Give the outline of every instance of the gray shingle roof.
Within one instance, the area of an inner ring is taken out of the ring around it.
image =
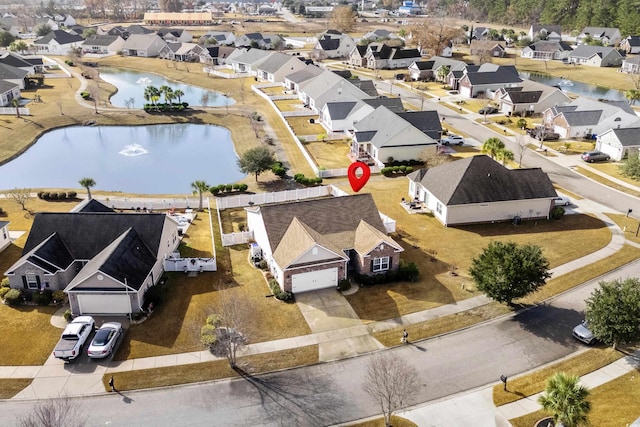
[[[319,75],[323,72],[323,69],[315,65],[308,64],[305,68],[301,70],[287,75],[286,79],[294,83],[298,83],[298,84],[311,79]]]
[[[578,45],[569,55],[569,57],[582,58],[589,58],[593,56],[593,55],[597,55],[601,57],[605,57],[613,51],[618,51],[613,47],[602,46],[582,45]]]
[[[622,146],[629,147],[636,147],[640,146],[640,128],[636,127],[632,128],[627,128],[613,129],[614,133],[620,142]]]
[[[27,71],[22,69],[0,63],[0,80],[4,79],[9,80],[22,79],[28,75]]]
[[[84,40],[81,36],[68,33],[62,30],[54,30],[49,33],[43,37],[34,41],[34,44],[41,45],[47,44],[51,41],[54,40],[62,45],[71,43],[80,42]]]
[[[367,104],[374,108],[374,109],[380,106],[384,106],[393,112],[400,113],[404,112],[404,109],[401,98],[375,97],[377,98],[365,99],[361,100]]]
[[[274,52],[266,58],[258,67],[260,70],[265,71],[269,73],[274,73],[281,69],[285,64],[292,60],[299,60],[299,59],[290,55],[278,52]]]
[[[569,126],[582,126],[597,125],[599,122],[602,115],[602,110],[597,110],[595,111],[582,111],[564,112],[563,115]]]
[[[438,113],[437,111],[434,110],[430,111],[414,111],[398,113],[399,116],[424,133],[436,140],[440,139],[442,128]]]
[[[472,85],[495,84],[517,83],[522,82],[521,78],[510,70],[500,67],[494,72],[471,72],[467,73],[468,79]]]
[[[330,115],[332,120],[341,120],[346,118],[351,112],[358,102],[352,101],[347,101],[343,102],[329,102],[325,105]]]
[[[422,169],[407,175],[412,181],[421,183],[427,189],[439,200],[447,206],[529,199],[549,198],[557,196],[550,179],[540,168],[511,170],[506,168],[486,155],[479,155],[451,162],[426,170]]]
[[[23,67],[31,67],[32,65],[31,63],[22,58],[16,54],[9,52],[5,54],[0,55],[0,63],[18,68]]]
[[[538,102],[543,92],[541,91],[508,91],[511,100],[513,104],[533,104]]]
[[[108,47],[117,40],[120,36],[112,35],[94,35],[85,40],[83,44],[89,46],[89,45],[96,46],[101,46]]]

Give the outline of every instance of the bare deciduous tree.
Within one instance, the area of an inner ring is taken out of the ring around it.
[[[422,51],[427,51],[432,55],[441,55],[444,49],[451,41],[464,37],[464,31],[460,28],[451,27],[446,25],[444,18],[426,19],[422,24],[412,29],[412,41],[421,48]]]
[[[380,406],[383,412],[386,426],[390,426],[391,416],[393,412],[405,406],[412,396],[419,390],[418,375],[416,369],[405,363],[395,354],[377,354],[369,360],[363,386],[364,391],[372,397]]]
[[[340,6],[336,6],[331,13],[329,23],[331,28],[335,29],[342,32],[349,32],[353,30],[355,23],[356,18],[356,14],[352,7],[347,5]]]
[[[515,138],[516,146],[514,152],[515,158],[517,159],[519,167],[522,167],[522,162],[527,149],[528,142],[526,137],[521,134],[517,134]]]
[[[26,204],[32,197],[31,189],[25,188],[20,189],[16,188],[12,190],[5,191],[4,194],[6,198],[14,201],[20,206],[22,210],[27,211]]]
[[[20,427],[64,426],[71,427],[84,427],[87,423],[87,416],[81,408],[77,400],[72,400],[68,397],[56,399],[49,399],[39,402],[31,409],[24,414],[18,417],[17,424]]]

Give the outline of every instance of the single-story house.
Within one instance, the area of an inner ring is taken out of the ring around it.
[[[163,261],[175,251],[179,243],[178,223],[164,213],[117,213],[96,201],[89,198],[80,209],[65,213],[37,213],[22,253],[22,257],[5,272],[11,287],[29,291],[64,290],[68,295],[73,315],[96,314],[125,315],[142,311],[145,292],[158,283],[164,270]]]
[[[350,79],[346,79],[335,73],[325,69],[321,74],[299,85],[298,94],[299,99],[319,114],[322,110],[327,102],[344,101],[352,101],[371,98],[370,94],[361,89],[353,83]]]
[[[82,46],[84,40],[81,36],[68,33],[61,30],[55,30],[42,37],[34,41],[33,44],[39,54],[62,55],[68,55],[72,50]]]
[[[444,80],[451,71],[457,70],[462,71],[468,66],[465,62],[439,56],[432,56],[429,60],[423,61],[416,61],[408,67],[410,77],[414,80]]]
[[[20,87],[18,84],[8,81],[4,80],[0,80],[0,107],[13,107],[12,102],[15,99],[20,99],[21,95]]]
[[[565,60],[573,50],[568,43],[561,41],[549,41],[541,40],[529,45],[522,50],[521,57],[530,59],[551,60]]]
[[[461,95],[466,97],[473,98],[481,94],[492,96],[494,92],[501,88],[520,86],[523,80],[519,76],[517,71],[514,66],[499,66],[489,63],[485,63],[480,66],[476,72],[465,72],[458,82],[458,89]]]
[[[25,89],[27,84],[26,79],[29,73],[29,72],[24,69],[0,63],[0,80],[11,84],[18,85],[19,89]],[[5,88],[6,91],[6,85]]]
[[[596,150],[602,151],[610,156],[612,160],[619,161],[625,158],[628,154],[632,153],[637,154],[640,150],[640,127],[630,127],[626,128],[611,129],[602,133],[597,136],[596,146]]]
[[[620,44],[620,48],[624,50],[628,54],[636,54],[640,53],[640,36],[631,36],[631,35],[626,38],[622,40]]]
[[[367,162],[373,162],[378,165],[383,166],[390,158],[400,161],[416,159],[428,147],[437,147],[439,135],[435,138],[428,136],[436,130],[431,128],[429,133],[425,131],[424,127],[431,127],[428,125],[420,126],[421,117],[425,123],[430,121],[422,115],[415,116],[415,120],[403,114],[397,114],[384,106],[380,106],[353,125],[353,138],[351,152],[354,158]],[[417,112],[421,114],[430,112]]]
[[[583,45],[578,45],[568,56],[568,60],[572,63],[598,67],[616,67],[622,64],[623,57],[615,47]]]
[[[530,40],[562,41],[561,25],[548,25],[535,24],[531,25],[527,35]]]
[[[122,37],[113,35],[98,35],[96,34],[85,40],[82,45],[82,50],[84,54],[91,54],[105,56],[114,55],[122,51],[125,41]]]
[[[158,57],[162,49],[166,46],[166,42],[156,34],[131,34],[126,40],[122,48],[122,54],[125,56],[152,57]]]
[[[370,42],[377,42],[386,40],[397,39],[399,38],[397,34],[385,29],[378,29],[366,33],[362,36],[361,40],[367,40]]]
[[[194,62],[199,60],[200,56],[204,51],[203,47],[194,43],[170,42],[166,42],[166,43],[159,53],[159,58],[176,61],[185,62]]]
[[[283,83],[286,76],[306,68],[307,64],[299,57],[277,52],[272,52],[266,59],[258,64],[256,68],[256,73],[258,78],[267,81],[277,83]]]
[[[328,31],[320,35],[312,53],[314,57],[319,59],[330,58],[347,58],[356,45],[356,44],[352,37],[347,34],[343,34],[333,30],[328,30]]]
[[[284,82],[285,86],[288,90],[292,90],[299,91],[301,85],[310,80],[321,74],[325,71],[324,69],[312,64],[307,64],[304,68],[296,72],[289,74],[285,75]]]
[[[159,30],[155,33],[167,42],[172,42],[189,43],[193,43],[193,35],[189,31],[185,29],[173,28],[163,28]]]
[[[216,31],[209,31],[199,38],[199,44],[204,45],[233,45],[235,40],[235,36],[232,32]]]
[[[473,39],[470,44],[470,55],[476,55],[482,57],[502,57],[506,54],[506,50],[503,42],[496,41],[492,40],[477,40]]]
[[[361,45],[356,45],[349,55],[349,61],[350,65],[358,67],[367,67],[367,62],[365,56],[367,52],[367,46]]]
[[[490,28],[477,26],[479,27],[473,27],[471,28],[469,36],[470,40],[483,40],[488,38],[489,36]]]
[[[323,127],[329,132],[352,131],[355,123],[360,120],[381,105],[383,105],[393,112],[400,113],[404,112],[403,104],[400,98],[375,97],[375,98],[358,100],[354,101],[347,101],[327,102],[323,108],[320,115],[320,121]]]
[[[265,205],[246,208],[248,229],[254,232],[255,241],[262,251],[262,255],[283,291],[297,293],[327,288],[336,288],[340,280],[347,279],[349,271],[365,275],[374,275],[396,270],[399,266],[402,247],[388,236],[380,214],[370,193]]]
[[[9,226],[10,222],[8,221],[0,221],[0,252],[1,252],[7,247],[11,244],[11,240],[9,230]]]
[[[591,38],[592,40],[601,42],[605,46],[613,46],[617,44],[621,41],[622,37],[619,29],[610,27],[585,27],[580,34],[575,38],[578,45],[584,44],[586,39]]]
[[[233,44],[237,47],[241,47],[265,49],[267,50],[285,47],[284,39],[280,35],[274,34],[252,33],[248,33],[240,36],[236,36]]]
[[[257,66],[269,56],[273,53],[265,50],[259,49],[252,48],[248,49],[236,49],[227,59],[227,65],[230,65],[236,73],[248,73],[252,75],[256,75]]]
[[[429,169],[419,169],[408,175],[409,183],[408,193],[410,197],[424,204],[444,226],[476,223],[538,219],[548,218],[554,206],[553,200],[557,195],[552,183],[547,174],[539,168],[525,169],[509,169],[484,154],[446,163]]]
[[[568,104],[549,108],[543,114],[543,119],[545,126],[551,128],[563,138],[576,138],[596,136],[610,129],[617,129],[631,127],[638,127],[640,119],[626,101],[596,101],[588,98],[580,97]]]
[[[199,57],[200,63],[211,65],[213,66],[218,65],[222,65],[226,64],[227,59],[236,49],[235,47],[227,46],[205,46]]]
[[[505,114],[535,114],[542,113],[549,108],[558,105],[563,105],[571,102],[571,98],[560,89],[540,83],[529,80],[524,80],[519,86],[502,88],[497,90],[494,96],[494,102],[496,102],[500,111]]]
[[[635,57],[627,58],[623,59],[621,70],[623,72],[631,74],[636,74],[640,73],[640,56],[633,56]]]
[[[20,69],[25,71],[31,75],[41,73],[43,72],[43,65],[41,57],[23,57],[15,53],[11,52],[0,53],[0,64],[2,64]]]

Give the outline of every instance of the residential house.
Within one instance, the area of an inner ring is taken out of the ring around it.
[[[599,67],[616,67],[622,64],[623,57],[615,47],[583,45],[579,45],[567,56],[570,63]]]
[[[20,87],[18,84],[8,81],[0,79],[0,107],[12,107],[12,101],[15,99],[20,99],[21,95]],[[1,72],[1,65],[0,67],[0,74]]]
[[[371,194],[356,195],[308,200],[265,205],[246,208],[248,229],[252,231],[272,274],[284,291],[298,293],[327,288],[337,288],[339,281],[348,278],[348,272],[365,275],[375,275],[397,270],[403,248],[389,237]]]
[[[230,46],[205,46],[199,57],[200,64],[201,63],[213,66],[226,64],[227,59],[237,48]]]
[[[356,45],[356,44],[352,37],[347,34],[343,34],[336,31],[330,30],[320,35],[312,53],[313,57],[318,59],[333,58],[347,58]]]
[[[632,127],[638,127],[640,119],[626,101],[596,101],[588,98],[580,97],[565,105],[551,107],[543,112],[543,120],[546,127],[551,128],[563,138],[579,138],[596,136],[610,129],[616,129]]]
[[[623,60],[621,70],[623,72],[631,74],[640,74],[640,56],[635,56],[630,58],[626,57]]]
[[[214,24],[215,20],[214,14],[210,11],[201,11],[199,12],[145,12],[143,20],[146,25],[156,25],[197,26],[209,26]]]
[[[458,89],[461,95],[471,98],[481,95],[492,98],[496,90],[502,88],[518,86],[523,82],[514,66],[500,66],[489,63],[484,63],[475,71],[468,71],[463,74],[458,83]]]
[[[474,27],[470,30],[469,39],[472,40],[485,40],[489,38],[489,34],[491,29],[486,27]]]
[[[558,42],[562,40],[562,33],[560,25],[548,25],[535,24],[531,25],[527,35],[530,40],[535,41],[553,41]]]
[[[199,38],[198,43],[202,45],[216,45],[229,46],[233,45],[235,40],[235,36],[232,32],[216,31],[209,31]]]
[[[100,27],[96,28],[96,35],[105,35],[118,36],[125,40],[129,37],[129,33],[128,29],[120,25],[118,25],[107,29]]]
[[[553,200],[557,195],[552,183],[547,174],[539,168],[525,169],[508,169],[486,155],[478,155],[447,163],[431,168],[419,169],[408,175],[409,183],[409,197],[424,204],[444,226],[478,223],[528,220],[537,219],[548,219],[554,206]]]
[[[90,27],[87,27],[80,25],[77,24],[69,27],[64,27],[66,32],[84,37],[84,32]]]
[[[524,47],[521,53],[521,57],[530,59],[549,60],[566,60],[573,49],[568,43],[561,41],[551,41],[541,40]]]
[[[238,49],[231,55],[227,58],[227,65],[230,65],[236,73],[248,73],[252,75],[256,75],[258,65],[273,53],[262,49],[248,48],[250,49]]]
[[[34,25],[30,28],[28,32],[37,33],[39,29],[44,28],[48,28],[52,31],[60,30],[60,28],[56,21],[52,17],[47,15],[44,15],[39,17],[35,16]]]
[[[470,44],[470,55],[478,56],[482,58],[499,57],[504,57],[506,53],[506,50],[503,42],[491,40],[477,40],[473,39]]]
[[[354,158],[382,166],[391,158],[400,161],[416,159],[428,147],[437,147],[438,140],[431,137],[420,128],[415,126],[411,121],[383,106],[379,106],[372,112],[354,124],[353,139],[351,152]]]
[[[125,41],[121,36],[111,35],[98,35],[96,34],[85,40],[82,45],[82,50],[84,54],[103,56],[112,56],[122,51]]]
[[[585,27],[580,34],[576,38],[577,45],[582,45],[590,38],[595,41],[601,42],[603,46],[615,46],[621,41],[622,37],[619,28],[599,27]]]
[[[77,23],[74,17],[70,15],[61,15],[57,14],[53,17],[55,21],[59,26],[69,28],[74,26],[78,24]]]
[[[200,56],[205,50],[202,46],[194,43],[172,42],[166,42],[166,43],[159,53],[159,58],[182,62],[194,62],[199,60]]]
[[[159,281],[164,270],[163,260],[175,251],[179,243],[177,222],[163,213],[115,213],[103,205],[101,209],[93,209],[90,205],[100,202],[86,200],[86,209],[65,213],[37,213],[22,253],[22,257],[5,272],[11,287],[28,291],[63,290],[68,294],[73,315],[94,314],[127,315],[142,311],[145,292]]]
[[[348,101],[327,102],[320,113],[320,122],[325,129],[329,132],[339,132],[352,131],[354,128],[354,123],[359,121],[380,106],[383,105],[390,110],[396,113],[403,113],[404,109],[400,98],[375,97],[377,98]]]
[[[640,36],[631,36],[631,35],[626,38],[622,40],[620,44],[620,48],[624,50],[628,54],[640,54]]]
[[[423,61],[417,61],[411,64],[408,68],[410,77],[414,80],[440,80],[442,76],[447,76],[451,71],[458,70],[462,71],[468,66],[465,62],[439,56],[432,56],[429,60]]]
[[[383,29],[378,29],[366,33],[362,36],[361,40],[366,40],[370,42],[382,42],[386,40],[399,39],[398,35],[390,31]]]
[[[260,62],[256,68],[256,73],[258,78],[267,81],[277,83],[284,83],[285,77],[286,76],[306,68],[307,65],[302,58],[278,52],[272,52],[265,60]]]
[[[571,98],[560,89],[540,83],[529,80],[525,80],[518,86],[501,88],[497,90],[494,96],[494,101],[498,106],[499,110],[506,115],[516,115],[537,114],[542,113],[549,108],[558,105],[563,105],[571,102]]]
[[[125,56],[152,57],[158,57],[163,48],[166,46],[166,42],[156,34],[131,34],[126,40],[122,48],[122,55]]]
[[[311,80],[324,72],[325,70],[313,64],[307,64],[304,68],[296,72],[289,74],[285,75],[284,83],[285,87],[289,90],[299,91],[302,84],[306,82]]]
[[[21,68],[19,68],[9,65],[0,62],[0,80],[13,85],[17,85],[19,89],[25,89],[27,85],[26,78],[29,74],[29,72]]]
[[[276,34],[250,33],[235,37],[234,45],[237,47],[256,48],[267,50],[276,49],[285,47],[285,43],[283,38]]]
[[[640,151],[640,127],[626,127],[628,128],[610,129],[598,135],[595,148],[600,151],[607,154],[615,161],[621,161],[630,154],[638,154]]]
[[[11,34],[14,38],[18,38],[21,32],[20,27],[17,20],[15,16],[2,16],[0,19],[0,31],[5,31]]]
[[[389,69],[408,68],[413,62],[420,61],[422,58],[418,49],[412,48],[393,47],[382,43],[372,43],[367,46],[367,50],[365,54],[364,59],[367,68],[376,69]]]
[[[425,111],[406,111],[400,112],[394,111],[400,117],[405,120],[431,138],[437,141],[440,140],[443,131],[440,118],[436,110],[429,110]]]
[[[11,240],[9,230],[9,226],[10,222],[8,221],[0,221],[0,252],[2,252],[7,247],[11,244]]]
[[[0,54],[0,63],[12,67],[14,67],[27,72],[30,75],[38,74],[43,72],[42,59],[41,57],[24,57],[12,52],[5,52]]]
[[[412,1],[410,0],[403,0],[402,5],[403,6],[399,6],[397,10],[399,15],[418,15],[422,13],[422,8]]]
[[[172,42],[189,43],[193,43],[193,35],[189,31],[185,29],[171,28],[163,28],[157,31],[157,35],[167,42]]]
[[[355,85],[352,80],[346,79],[331,71],[325,70],[319,75],[299,85],[298,97],[301,101],[319,114],[322,110],[327,102],[346,101],[351,101],[371,98],[371,94],[364,91]]]
[[[133,24],[128,26],[126,30],[128,34],[127,38],[130,36],[135,34],[140,35],[154,34],[157,32],[154,30],[137,24]]]
[[[367,67],[367,62],[365,58],[367,51],[368,46],[362,45],[356,45],[349,55],[349,62],[352,66],[359,67]]]
[[[74,49],[81,47],[84,40],[81,36],[70,34],[61,30],[55,30],[42,37],[34,41],[33,45],[38,53],[42,54],[59,55],[67,55]]]

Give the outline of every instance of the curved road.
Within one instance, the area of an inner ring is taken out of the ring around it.
[[[362,390],[362,382],[369,357],[365,356],[266,375],[177,387],[76,399],[83,413],[88,415],[88,425],[221,426],[322,426],[342,423],[379,414],[379,409]],[[452,334],[390,350],[398,354],[402,360],[416,368],[421,386],[412,403],[426,402],[496,382],[501,374],[510,375],[526,371],[565,356],[582,347],[569,333],[582,317],[583,302],[597,285],[598,280],[607,280],[640,275],[640,261],[619,269],[562,295],[547,304],[534,307],[518,314]],[[19,401],[4,401],[0,407],[0,425],[15,424],[15,415],[24,413],[32,408],[33,402]]]

